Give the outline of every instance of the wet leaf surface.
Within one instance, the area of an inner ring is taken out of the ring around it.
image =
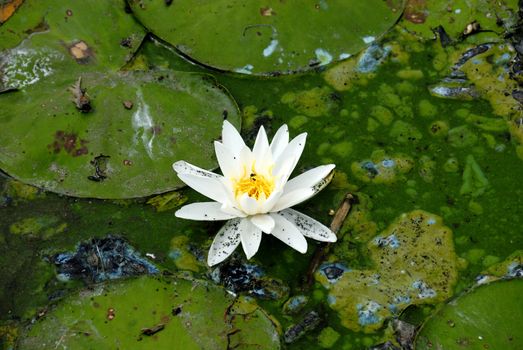
[[[0,113],[0,125],[10,132],[0,135],[0,167],[9,174],[44,189],[79,197],[122,198],[140,197],[179,188],[182,184],[172,171],[171,163],[183,159],[207,169],[215,167],[214,152],[211,142],[220,137],[223,117],[235,124],[239,123],[237,108],[229,94],[209,76],[169,71],[143,72],[131,71],[118,74],[83,74],[81,82],[90,100],[88,113],[78,107],[78,98],[69,87],[77,83],[77,78],[57,74],[23,91],[0,95],[0,103],[5,106]],[[125,108],[121,103],[132,99],[133,105],[132,109]]]
[[[200,280],[177,278],[160,278],[143,277],[109,284],[97,285],[90,289],[76,293],[52,310],[48,311],[36,324],[28,329],[19,345],[19,349],[54,349],[57,343],[65,348],[88,349],[115,344],[120,347],[138,349],[170,349],[174,348],[193,349],[226,349],[231,340],[240,349],[256,348],[271,349],[279,349],[278,334],[273,323],[263,311],[251,300],[249,310],[243,310],[234,303],[234,299],[221,288]],[[242,337],[242,332],[249,333],[250,337]]]
[[[523,321],[523,304],[521,297],[523,290],[523,280],[510,280],[494,282],[490,284],[478,287],[454,300],[440,310],[424,324],[416,340],[416,349],[484,349],[520,349],[523,339],[520,330],[520,326]]]
[[[334,2],[320,1],[306,4],[276,1],[244,3],[240,1],[222,0],[210,2],[194,1],[176,2],[166,5],[164,1],[154,0],[134,0],[129,2],[135,16],[151,31],[189,57],[202,64],[219,69],[247,74],[266,75],[276,75],[308,70],[340,60],[355,54],[378,38],[393,25],[401,14],[403,7],[403,1],[338,1]]]

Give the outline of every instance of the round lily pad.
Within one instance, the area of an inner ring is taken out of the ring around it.
[[[500,349],[513,350],[523,348],[523,336],[520,328],[523,323],[523,279],[514,279],[495,282],[479,287],[449,303],[441,309],[429,319],[424,324],[417,337],[416,350],[431,349],[482,349]]]
[[[67,298],[24,332],[19,342],[19,349],[56,349],[58,345],[65,349],[187,349],[229,349],[228,344],[234,344],[237,349],[257,348],[271,350],[280,348],[279,338],[276,328],[267,314],[254,303],[248,309],[236,307],[233,297],[222,288],[207,282],[199,280],[174,279],[143,277],[141,278],[98,285],[91,289],[82,291]],[[237,333],[243,334],[246,339],[238,339]]]
[[[156,35],[174,46],[185,55],[205,65],[219,69],[249,74],[268,75],[291,73],[306,70],[346,58],[358,52],[378,38],[393,25],[401,14],[404,5],[402,0],[385,1],[381,0],[370,0],[320,1],[310,2],[270,0],[265,2],[228,0],[203,1],[199,0],[166,2],[159,0],[132,0],[128,2],[137,18]]]
[[[168,71],[160,71],[109,73],[90,73],[66,76],[61,73],[52,74],[40,83],[29,86],[23,90],[0,94],[0,126],[5,132],[0,133],[0,168],[17,179],[47,190],[78,197],[113,198],[125,198],[140,197],[175,189],[183,185],[172,170],[171,163],[183,159],[207,169],[216,167],[212,140],[220,138],[222,122],[225,117],[238,127],[240,120],[238,109],[231,96],[208,75]]]

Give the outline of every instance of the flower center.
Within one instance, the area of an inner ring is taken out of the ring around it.
[[[271,176],[269,179],[262,175],[253,172],[248,176],[246,176],[236,182],[235,187],[235,196],[237,197],[245,193],[246,193],[251,197],[257,200],[260,198],[261,194],[264,194],[266,199],[271,194],[274,188],[274,180]]]

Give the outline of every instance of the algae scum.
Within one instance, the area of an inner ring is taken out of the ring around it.
[[[69,3],[56,0],[34,1],[0,1],[0,219],[0,344],[3,349],[115,349],[316,349],[521,349],[523,344],[519,325],[523,322],[522,286],[523,266],[523,189],[518,179],[523,175],[523,134],[520,15],[517,1],[320,1],[302,6],[280,1],[243,5],[236,1],[118,1]],[[295,174],[321,164],[337,164],[331,185],[298,209],[327,225],[347,192],[352,195],[350,211],[338,234],[338,242],[326,248],[309,240],[309,251],[304,256],[265,234],[258,254],[247,262],[240,248],[230,259],[211,269],[205,263],[209,245],[223,223],[186,221],[175,218],[173,212],[184,203],[205,200],[181,184],[170,167],[179,158],[209,169],[217,167],[211,142],[219,137],[224,117],[238,127],[251,145],[261,124],[271,136],[283,122],[289,125],[291,136],[307,131],[308,142]],[[319,264],[316,270],[308,268],[312,260]]]

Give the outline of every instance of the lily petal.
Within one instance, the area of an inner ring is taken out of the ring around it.
[[[181,218],[193,220],[211,221],[222,220],[226,220],[231,219],[237,217],[237,215],[232,215],[221,210],[222,204],[217,202],[201,202],[199,203],[192,203],[184,206],[175,212],[175,216]]]
[[[322,165],[307,171],[291,179],[285,184],[284,189],[284,194],[289,193],[297,189],[302,188],[306,188],[315,186],[327,177],[335,167],[334,163],[327,165]]]
[[[241,230],[240,223],[245,220],[237,218],[227,221],[225,225],[223,226],[215,237],[211,245],[208,256],[207,263],[210,266],[216,265],[226,259],[236,248],[240,243],[240,234]]]
[[[267,135],[263,126],[260,126],[255,142],[253,148],[253,154],[256,160],[262,157],[266,152],[269,148],[269,144],[268,140]]]
[[[282,216],[278,214],[270,214],[275,222],[275,226],[271,234],[294,249],[304,254],[307,250],[307,242],[303,235],[300,232],[292,223],[288,221]]]
[[[197,176],[213,178],[221,178],[222,176],[218,174],[202,169],[184,161],[177,161],[172,165],[174,170],[177,174],[189,174]]]
[[[286,180],[288,179],[295,167],[303,151],[306,141],[307,133],[302,133],[293,139],[281,153],[277,159],[274,159],[274,164],[275,164],[273,172],[274,176],[280,176]],[[291,164],[287,164],[288,161]]]
[[[270,212],[281,196],[283,192],[282,190],[274,190],[270,195],[262,204],[261,208],[261,212],[265,213]]]
[[[290,222],[293,223],[304,236],[320,241],[325,242],[336,242],[337,238],[335,234],[328,228],[319,222],[304,214],[292,209],[288,208],[276,214],[280,215]]]
[[[288,208],[305,201],[314,196],[330,183],[333,176],[333,172],[326,172],[331,167],[327,165],[325,169],[318,169],[317,173],[316,169],[312,169],[313,173],[309,179],[302,175],[307,175],[305,173],[289,181],[284,187],[283,193],[271,210],[271,212],[276,212]],[[322,173],[327,175],[317,183],[316,181]],[[309,185],[309,187],[303,187],[301,186]],[[296,179],[297,181],[291,182]]]
[[[225,193],[225,189],[221,182],[219,178],[202,177],[190,174],[184,174],[182,173],[177,175],[182,181],[195,190],[203,195],[212,199],[218,202],[222,203],[226,201],[227,197]]]
[[[272,164],[272,156],[270,151],[268,139],[265,130],[262,125],[259,129],[253,148],[252,153],[253,157],[255,161],[255,169],[257,173],[265,173]]]
[[[220,168],[223,174],[227,178],[237,178],[241,169],[240,156],[234,153],[228,148],[221,143],[215,140],[214,144],[215,148],[215,152]]]
[[[289,133],[288,128],[286,124],[283,124],[278,130],[274,136],[272,141],[270,145],[270,149],[272,154],[273,159],[277,159],[281,154],[288,144],[289,142]]]
[[[271,216],[269,215],[262,214],[258,215],[255,215],[250,217],[250,221],[258,228],[262,231],[268,234],[272,232],[275,226],[275,222]]]
[[[244,217],[247,215],[244,213],[232,204],[233,203],[229,201],[225,201],[222,205],[220,209],[224,212],[233,216],[234,217]]]
[[[235,127],[231,123],[224,119],[222,130],[222,141],[225,147],[229,148],[230,150],[234,152],[234,150],[239,150],[246,146],[241,136]]]
[[[252,224],[252,222],[248,219],[243,219],[240,225],[241,229],[240,230],[240,235],[242,246],[248,260],[255,255],[259,248],[261,242],[262,236],[262,232],[259,228]]]
[[[240,209],[248,215],[254,215],[258,213],[259,209],[259,204],[257,200],[251,197],[247,194],[243,194],[240,198],[239,201]]]

